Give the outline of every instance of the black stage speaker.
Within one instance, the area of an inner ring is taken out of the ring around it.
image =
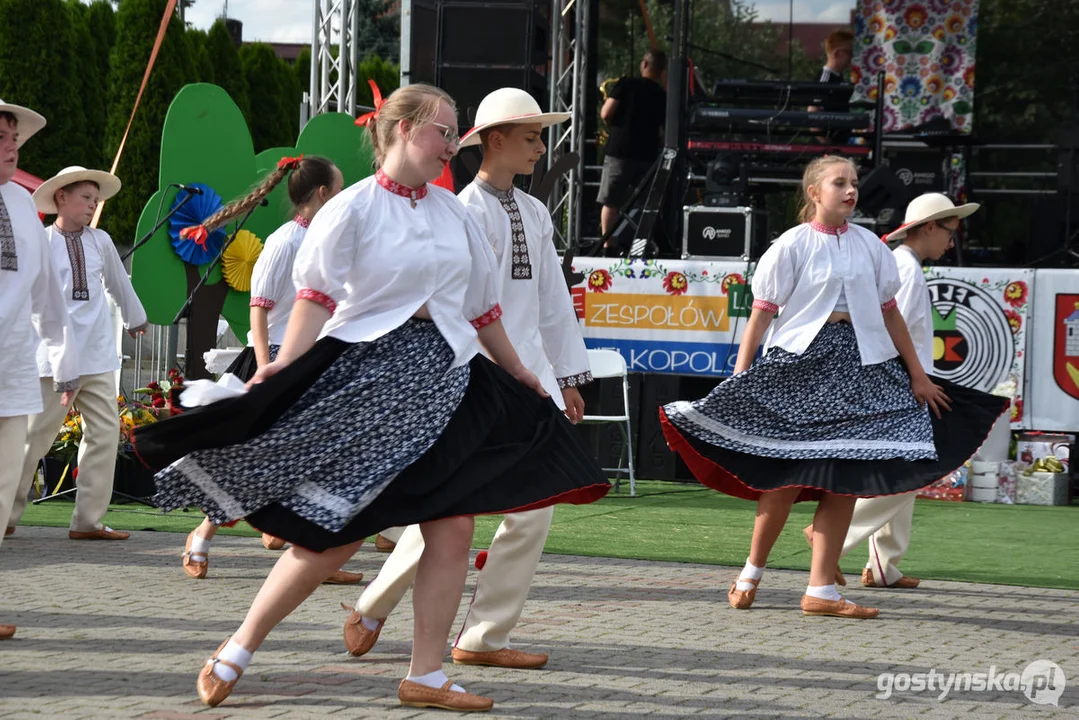
[[[695,480],[683,460],[667,447],[658,416],[658,407],[677,400],[695,400],[705,397],[722,378],[682,376],[659,374],[643,375],[640,392],[638,445],[636,475],[640,479],[673,480],[691,482]]]
[[[435,45],[435,84],[449,93],[456,100],[462,130],[471,126],[472,113],[486,94],[500,87],[517,87],[530,92],[543,109],[548,107],[548,86],[545,75],[549,64],[549,21],[551,10],[551,1],[515,0],[435,0],[437,15],[437,41]]]

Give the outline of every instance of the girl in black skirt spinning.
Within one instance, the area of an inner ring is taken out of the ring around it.
[[[146,463],[157,469],[158,500],[165,510],[196,503],[218,523],[244,518],[258,529],[292,543],[267,578],[239,630],[212,655],[197,679],[200,697],[211,706],[223,701],[268,633],[357,550],[364,538],[386,527],[420,523],[426,544],[413,589],[415,623],[412,664],[397,693],[402,704],[462,710],[487,710],[494,702],[453,685],[442,671],[442,656],[464,585],[475,514],[520,511],[562,502],[587,503],[605,495],[610,485],[567,421],[516,355],[501,325],[495,259],[485,236],[451,192],[430,185],[457,150],[457,118],[452,100],[440,89],[418,84],[396,90],[368,123],[379,171],[335,196],[314,218],[294,263],[293,280],[299,291],[277,359],[258,369],[246,395],[192,410],[137,432],[135,449]],[[478,355],[480,341],[497,365]]]
[[[780,236],[760,260],[752,279],[753,310],[742,336],[734,374],[700,401],[671,403],[660,410],[665,436],[701,483],[728,494],[759,502],[749,558],[727,597],[736,610],[751,607],[769,554],[796,500],[820,500],[813,522],[812,559],[809,584],[800,604],[805,615],[874,618],[879,611],[844,601],[835,588],[836,567],[856,498],[902,493],[922,488],[960,466],[982,443],[1007,401],[926,376],[894,299],[900,285],[896,261],[878,236],[848,221],[858,199],[856,168],[848,159],[829,155],[810,162],[803,177],[803,223]],[[755,365],[753,359],[770,328],[767,352]]]

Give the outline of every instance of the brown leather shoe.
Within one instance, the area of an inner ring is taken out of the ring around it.
[[[197,691],[201,700],[210,707],[215,707],[230,695],[236,683],[243,674],[243,670],[236,665],[228,661],[218,659],[218,655],[228,642],[230,638],[226,639],[206,662],[199,674],[197,680]],[[237,673],[237,678],[231,681],[226,682],[213,673],[213,668],[218,662],[230,668]]]
[[[918,587],[920,583],[920,579],[915,577],[903,575],[896,582],[889,585],[878,584],[875,580],[872,570],[868,568],[864,568],[862,574],[861,579],[863,587],[874,588],[885,587],[899,589],[913,589]]]
[[[126,540],[130,537],[130,533],[125,531],[117,531],[107,527],[102,528],[87,532],[75,531],[69,531],[69,538],[75,540]]]
[[[842,586],[846,586],[847,582],[844,575],[838,565],[835,570],[834,581],[836,585]],[[803,535],[808,543],[812,548],[813,542],[813,525],[811,524],[802,529]]]
[[[344,625],[344,640],[347,651],[352,655],[358,657],[363,655],[370,651],[377,641],[385,620],[380,620],[376,629],[372,631],[364,627],[361,621],[362,615],[350,607],[342,603],[342,608],[351,612]]]
[[[454,647],[451,654],[455,664],[488,666],[515,669],[534,669],[542,667],[548,662],[549,656],[543,653],[531,653],[509,648],[504,648],[496,651],[480,652],[473,652]]]
[[[182,556],[182,564],[184,572],[189,576],[196,579],[205,579],[208,568],[208,556],[203,554],[204,560],[198,561],[192,559],[191,546],[195,533],[194,529],[187,537],[185,547],[185,551]]]
[[[804,616],[828,616],[857,619],[868,619],[877,617],[880,609],[860,606],[842,599],[835,601],[826,600],[806,595],[802,595],[801,606]]]
[[[342,570],[338,570],[323,581],[323,584],[349,585],[358,583],[362,581],[364,576],[363,573],[354,573]]]
[[[448,681],[439,689],[431,688],[405,679],[400,683],[398,694],[400,703],[405,706],[422,708],[429,707],[466,712],[477,712],[488,711],[493,707],[494,701],[489,698],[465,692],[456,692],[450,689],[453,681]]]
[[[16,632],[16,626],[11,624],[0,624],[0,640],[8,639],[14,636]]]
[[[285,540],[266,533],[262,533],[262,543],[267,550],[280,550],[285,544]]]
[[[380,534],[377,534],[375,541],[375,547],[378,552],[389,553],[393,551],[396,545],[396,543],[386,538]]]
[[[728,595],[729,602],[732,608],[737,609],[749,609],[753,603],[760,580],[754,580],[748,579],[744,581],[752,583],[753,587],[749,590],[745,591],[736,590],[737,581],[732,583]]]
[[[5,537],[11,535],[15,533],[15,526],[7,526],[5,529]]]

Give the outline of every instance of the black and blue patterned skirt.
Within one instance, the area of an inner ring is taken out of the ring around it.
[[[1006,400],[934,378],[951,400],[952,410],[938,419],[914,400],[908,374],[898,358],[874,365],[862,365],[853,327],[847,323],[826,324],[801,356],[775,347],[746,371],[727,379],[702,400],[673,402],[660,409],[661,422],[669,447],[680,454],[700,483],[735,497],[756,500],[762,492],[789,487],[803,487],[798,500],[817,500],[823,492],[866,497],[908,492],[924,487],[962,465],[983,443],[997,417],[1008,407]]]
[[[464,366],[452,368],[453,352],[432,322],[413,320],[374,342],[352,344],[324,337],[307,353],[242,397],[221,401],[139,429],[134,436],[135,453],[152,469],[157,469],[155,501],[166,510],[197,504],[213,522],[224,524],[243,518],[260,530],[316,552],[353,542],[386,528],[455,516],[520,511],[565,502],[587,504],[605,495],[611,485],[551,398],[541,398],[481,355]]]

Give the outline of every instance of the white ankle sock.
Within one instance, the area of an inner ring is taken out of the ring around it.
[[[373,619],[365,617],[361,617],[361,623],[364,628],[369,631],[373,632],[378,629],[380,621]]]
[[[217,656],[219,660],[227,661],[245,670],[252,658],[253,653],[245,649],[233,640],[230,640]],[[223,681],[230,682],[238,677],[237,673],[230,667],[220,662],[214,665],[213,673]]]
[[[211,541],[210,539],[203,538],[196,533],[193,536],[189,550],[191,555],[191,559],[196,562],[206,562],[207,556]]]
[[[418,676],[407,676],[407,680],[432,688],[440,689],[449,679],[441,669],[424,675]],[[454,684],[449,688],[454,692],[459,692],[464,693],[465,691],[461,686]]]
[[[739,576],[736,586],[736,590],[741,591],[747,591],[754,588],[754,583],[746,582],[742,580],[755,580],[759,581],[763,575],[765,567],[758,567],[754,565],[747,559],[746,563]]]
[[[822,586],[807,586],[806,595],[808,596],[831,601],[837,601],[843,598],[838,592],[834,584]]]

